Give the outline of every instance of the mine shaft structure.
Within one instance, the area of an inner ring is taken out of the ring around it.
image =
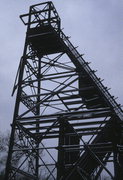
[[[5,180],[25,179],[44,180],[42,179],[52,180],[98,180],[105,173],[110,179],[121,180],[123,176],[123,112],[119,104],[116,102],[114,97],[109,93],[108,88],[103,85],[101,79],[96,76],[95,71],[90,68],[89,63],[83,59],[83,54],[79,54],[76,47],[74,47],[70,41],[69,37],[64,34],[61,28],[61,20],[52,2],[44,2],[46,3],[37,4],[30,7],[29,13],[21,15],[20,18],[27,27],[24,49],[20,62],[13,90],[13,94],[17,90],[16,100],[11,133],[7,163],[6,165]]]

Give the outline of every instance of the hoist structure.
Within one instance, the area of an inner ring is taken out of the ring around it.
[[[70,41],[70,38],[63,33],[61,26],[61,20],[52,2],[50,1],[30,6],[29,12],[20,16],[22,21],[27,28],[23,54],[21,58],[13,90],[13,95],[16,90],[16,99],[8,155],[6,166],[5,180],[17,180],[21,179],[34,180],[100,180],[104,174],[114,180],[122,180],[123,174],[123,112],[120,105],[116,101],[114,97],[110,94],[108,88],[103,85],[101,80],[90,67],[88,62],[84,61],[83,54],[80,54]]]

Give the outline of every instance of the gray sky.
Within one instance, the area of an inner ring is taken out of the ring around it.
[[[60,0],[53,0],[55,6],[61,18],[62,22],[62,26],[66,35],[71,36],[71,41],[75,46],[79,46],[78,51],[83,54],[85,54],[84,58],[91,63],[91,68],[97,70],[98,70],[97,75],[103,79],[105,79],[104,84],[111,88],[111,94],[119,97],[117,101],[123,105],[123,58],[123,0]],[[15,97],[11,97],[11,94],[14,81],[19,62],[22,55],[24,43],[26,27],[24,26],[19,18],[19,14],[27,13],[30,5],[46,1],[38,0],[23,0],[19,1],[15,0],[1,0],[0,5],[0,20],[1,24],[0,37],[0,85],[1,83],[0,90],[0,130],[3,131],[10,129],[10,124],[12,121],[12,116],[14,108]]]

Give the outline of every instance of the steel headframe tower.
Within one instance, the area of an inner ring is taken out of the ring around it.
[[[5,176],[5,180],[21,179],[40,180],[38,179],[71,180],[79,179],[86,180],[97,180],[103,172],[113,179],[117,180],[121,180],[123,176],[123,143],[122,138],[123,112],[120,106],[110,94],[107,88],[102,83],[101,79],[97,77],[94,71],[89,67],[89,63],[84,60],[82,55],[78,53],[77,48],[73,46],[68,37],[61,31],[61,22],[58,14],[52,2],[46,2],[31,6],[28,14],[21,15],[20,17],[24,24],[27,25],[27,30],[23,55],[21,58],[13,91],[17,90],[17,94],[13,121]]]

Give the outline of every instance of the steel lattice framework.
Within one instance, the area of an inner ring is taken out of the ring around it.
[[[122,141],[123,112],[120,106],[110,94],[107,88],[102,83],[101,79],[96,76],[95,72],[89,67],[89,63],[83,59],[83,55],[78,52],[76,47],[73,46],[68,37],[62,32],[61,25],[61,21],[57,12],[52,2],[44,2],[46,3],[37,4],[30,7],[29,13],[21,15],[20,17],[24,24],[27,25],[27,30],[23,55],[21,58],[12,94],[17,91],[14,115],[13,119],[7,163],[6,167],[5,180],[24,179],[33,179],[38,180],[44,178],[48,180],[54,179],[55,180],[97,180],[104,171],[112,179],[121,180],[123,176],[123,139]],[[109,168],[111,164],[111,171]]]

